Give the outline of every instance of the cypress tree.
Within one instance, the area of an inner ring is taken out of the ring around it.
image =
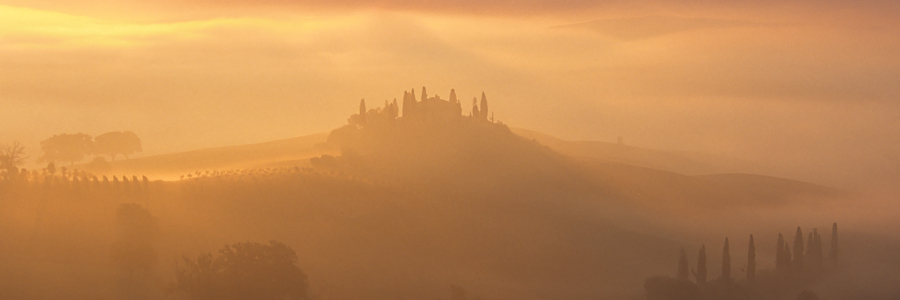
[[[426,89],[423,85],[421,97],[421,101],[423,102],[428,98],[427,95]]]
[[[480,116],[483,118],[481,119],[487,120],[488,112],[488,105],[486,97],[484,92],[483,91],[481,98]]]
[[[359,109],[360,123],[361,126],[365,125],[366,121],[366,108],[365,101],[363,98],[360,103]]]
[[[748,282],[752,284],[755,280],[756,266],[755,251],[755,247],[753,235],[751,233],[750,237],[748,251],[747,275]]]
[[[820,269],[822,266],[822,240],[819,234],[819,230],[813,227],[813,231],[809,240],[809,244],[806,245],[806,256],[809,263],[810,268],[816,270]]]
[[[813,232],[809,232],[807,236],[808,236],[807,241],[805,245],[806,249],[804,256],[807,260],[807,265],[811,267],[814,262],[814,236]]]
[[[450,93],[449,100],[451,104],[456,104],[459,102],[457,98],[457,96],[454,89],[451,89]]]
[[[403,106],[403,117],[407,117],[407,116],[411,117],[416,115],[417,109],[417,103],[413,89],[409,93],[405,93],[404,97]]]
[[[725,280],[731,280],[730,276],[731,272],[731,262],[729,250],[729,245],[728,238],[726,237],[725,242],[723,249],[722,272],[721,278]]]
[[[688,261],[687,256],[683,248],[682,247],[680,254],[677,277],[678,280],[683,280],[687,281],[688,279]]]
[[[707,259],[705,251],[705,245],[702,245],[698,255],[697,269],[694,273],[694,275],[698,284],[705,284],[707,280],[707,267],[706,265]]]
[[[395,97],[390,105],[390,118],[392,119],[396,119],[398,116],[398,107],[397,100]]]
[[[402,102],[403,107],[402,108],[402,116],[405,117],[409,116],[410,114],[411,105],[409,99],[409,93],[405,91],[404,90],[404,94]]]
[[[472,116],[475,118],[479,118],[479,110],[477,104],[477,98],[473,98],[472,112]]]
[[[792,263],[793,267],[797,270],[802,270],[804,266],[804,256],[803,258],[804,250],[804,237],[802,231],[800,227],[798,227],[796,233],[794,243],[793,258]]]
[[[836,221],[834,224],[833,222],[832,233],[831,245],[830,254],[830,258],[833,263],[837,263],[839,257],[838,236],[838,227]]]
[[[812,255],[813,265],[815,269],[821,269],[823,261],[823,254],[821,241],[821,237],[817,231],[817,229],[813,229],[813,244],[812,249],[814,250]]]

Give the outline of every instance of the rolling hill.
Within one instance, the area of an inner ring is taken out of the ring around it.
[[[488,299],[592,299],[599,298],[630,299],[640,294],[643,280],[650,275],[671,273],[679,248],[717,241],[724,235],[752,231],[763,236],[774,236],[781,227],[797,225],[794,208],[816,208],[835,202],[840,193],[830,188],[792,180],[748,174],[694,175],[683,170],[704,174],[693,158],[671,153],[596,142],[569,142],[472,117],[440,120],[390,118],[381,123],[351,124],[329,133],[257,144],[199,150],[113,162],[112,174],[159,174],[167,176],[206,170],[247,169],[174,180],[143,183],[114,180],[110,182],[56,180],[9,194],[21,197],[3,204],[16,214],[0,214],[0,234],[15,242],[7,247],[13,255],[33,257],[22,262],[0,261],[11,270],[27,269],[59,254],[56,249],[78,249],[67,256],[70,261],[95,261],[90,267],[74,264],[64,271],[51,269],[33,274],[3,273],[7,282],[43,277],[61,278],[72,272],[95,278],[106,276],[102,263],[112,238],[113,212],[119,203],[142,203],[159,222],[161,235],[157,243],[161,261],[175,261],[181,256],[214,251],[223,244],[251,240],[279,240],[296,248],[299,264],[309,276],[317,299],[359,299],[434,298],[445,293],[448,285],[462,286],[474,295]],[[11,289],[25,293],[39,293],[11,283]],[[761,253],[772,253],[764,245],[760,242]],[[757,221],[760,216],[768,217],[763,225]],[[74,229],[82,239],[71,238]],[[72,284],[85,284],[75,277]]]

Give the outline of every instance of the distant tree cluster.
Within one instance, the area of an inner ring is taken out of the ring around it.
[[[757,271],[756,248],[753,234],[749,239],[746,264],[744,270],[747,276],[741,281],[735,281],[731,274],[731,259],[729,242],[726,237],[723,247],[721,276],[712,282],[707,280],[707,258],[705,246],[700,247],[696,267],[692,271],[695,280],[692,282],[688,277],[688,258],[683,248],[680,253],[676,277],[656,276],[647,279],[644,286],[648,300],[696,299],[758,299],[781,298],[802,290],[798,299],[818,299],[816,295],[805,288],[826,273],[837,268],[839,257],[837,222],[832,225],[831,249],[827,259],[823,256],[822,241],[816,228],[805,237],[798,226],[793,242],[793,251],[780,233],[776,243],[776,258],[774,270],[765,270],[759,275]]]
[[[41,142],[41,149],[44,154],[37,160],[40,162],[67,162],[71,164],[75,162],[80,161],[89,155],[109,155],[111,160],[115,160],[116,155],[123,155],[127,159],[129,155],[143,151],[140,138],[134,133],[129,131],[105,132],[95,138],[83,133],[55,135]]]
[[[194,300],[202,300],[255,299],[262,300],[307,299],[308,282],[305,273],[296,265],[297,257],[294,251],[288,246],[276,241],[271,241],[267,244],[249,242],[227,245],[214,256],[210,254],[202,254],[195,258],[184,257],[184,262],[177,270],[175,282],[171,288],[172,292]]]
[[[109,155],[112,161],[117,155],[121,155],[128,159],[128,155],[136,153],[142,152],[142,147],[140,138],[135,133],[128,131],[118,131],[114,132],[108,132],[100,135],[94,138],[94,144],[93,153]]]

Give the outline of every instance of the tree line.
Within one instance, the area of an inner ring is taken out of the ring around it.
[[[36,161],[40,163],[45,163],[67,162],[71,165],[90,155],[107,155],[113,162],[119,154],[127,159],[129,155],[142,152],[142,142],[136,134],[130,131],[115,131],[101,134],[95,137],[82,133],[70,134],[57,134],[40,142],[40,146],[43,153]],[[0,145],[0,171],[7,176],[18,172],[18,168],[22,166],[27,158],[22,144],[16,141],[10,144]]]
[[[654,276],[647,279],[644,286],[648,300],[691,299],[763,299],[775,297],[782,298],[787,294],[794,293],[801,290],[799,299],[818,299],[817,295],[803,288],[839,266],[840,251],[838,243],[838,230],[837,223],[833,223],[829,256],[824,255],[822,239],[816,228],[804,236],[802,229],[798,226],[793,241],[793,250],[782,234],[778,235],[776,243],[775,264],[773,269],[757,272],[756,247],[753,235],[749,237],[746,265],[742,268],[745,273],[745,279],[739,282],[732,277],[730,247],[728,237],[724,242],[720,275],[717,280],[709,280],[706,249],[704,244],[698,251],[696,268],[690,268],[687,254],[683,248],[680,252],[676,277]]]
[[[129,155],[143,151],[140,138],[134,133],[129,131],[117,131],[115,132],[108,132],[93,138],[89,135],[83,133],[55,135],[45,140],[41,141],[40,145],[44,155],[37,159],[40,162],[68,162],[73,165],[74,162],[82,160],[85,156],[92,155],[109,155],[111,160],[115,160],[117,155],[122,155],[127,159]]]

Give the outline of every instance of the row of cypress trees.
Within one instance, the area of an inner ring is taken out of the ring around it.
[[[809,235],[804,248],[804,238],[801,228],[798,227],[795,235],[793,253],[785,241],[783,235],[779,234],[776,246],[776,270],[782,272],[790,272],[817,271],[823,268],[824,258],[821,237],[815,228]],[[707,260],[705,245],[702,245],[699,251],[696,269],[691,270],[697,284],[704,284],[708,281]],[[756,278],[756,252],[754,238],[751,233],[749,240],[746,274],[747,281],[752,284]],[[720,279],[728,281],[732,280],[731,275],[731,261],[729,241],[726,237],[723,249],[721,274]],[[828,258],[832,264],[837,264],[839,257],[837,222],[832,225],[832,234],[830,254]],[[683,248],[680,255],[677,277],[680,280],[689,280],[689,271],[687,255]]]

